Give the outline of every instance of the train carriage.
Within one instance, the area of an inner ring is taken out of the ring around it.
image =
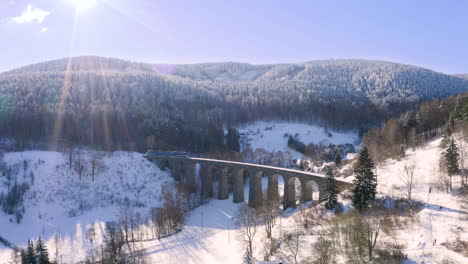
[[[181,157],[185,158],[189,157],[189,153],[185,152],[167,151],[162,151],[148,150],[146,154],[146,155],[151,156],[164,156]]]

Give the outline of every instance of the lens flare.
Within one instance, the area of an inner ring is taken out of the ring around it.
[[[68,0],[76,9],[81,10],[89,9],[93,7],[97,4],[97,0]]]

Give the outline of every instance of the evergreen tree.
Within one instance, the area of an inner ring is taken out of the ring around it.
[[[40,264],[48,264],[50,263],[48,253],[48,251],[41,238],[40,236],[39,238],[36,245],[36,253],[37,263]]]
[[[441,143],[441,147],[443,148],[447,148],[448,146],[448,144],[452,136],[455,125],[453,114],[451,114],[445,128],[443,138]]]
[[[36,254],[33,242],[30,240],[28,240],[28,244],[27,251],[26,249],[24,260],[26,261],[22,264],[37,264]]]
[[[366,147],[363,147],[359,154],[359,157],[354,169],[355,176],[352,201],[354,206],[359,209],[362,209],[371,206],[375,199],[376,194],[377,180],[374,171],[375,166],[369,155],[369,153]]]
[[[337,204],[337,189],[335,177],[333,171],[331,167],[327,167],[326,170],[326,181],[325,185],[326,191],[326,198],[325,207],[330,210],[335,208]]]
[[[458,162],[459,158],[459,155],[458,148],[453,137],[450,137],[447,143],[447,145],[444,153],[443,154],[444,163],[445,169],[449,178],[449,190],[452,191],[452,176],[461,172],[460,169]]]
[[[21,264],[28,264],[28,262],[26,256],[26,251],[23,249],[22,248],[20,254],[21,260]]]
[[[240,150],[240,141],[239,143],[240,136],[238,132],[235,128],[229,128],[226,137],[226,144],[229,149],[229,150],[237,152],[241,151]]]
[[[340,153],[340,152],[339,148],[336,152],[334,159],[335,164],[338,166],[340,166],[341,165],[342,157]]]
[[[453,114],[454,123],[457,124],[468,120],[468,97],[462,97],[458,96],[456,100],[455,106],[453,112],[452,116]]]

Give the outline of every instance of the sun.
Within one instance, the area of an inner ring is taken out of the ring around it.
[[[67,0],[78,10],[82,10],[89,9],[93,7],[97,4],[97,0]]]

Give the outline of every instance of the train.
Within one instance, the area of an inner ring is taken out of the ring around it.
[[[185,152],[167,151],[162,151],[148,150],[146,154],[148,156],[165,156],[178,157],[187,158],[191,155],[189,153]]]

